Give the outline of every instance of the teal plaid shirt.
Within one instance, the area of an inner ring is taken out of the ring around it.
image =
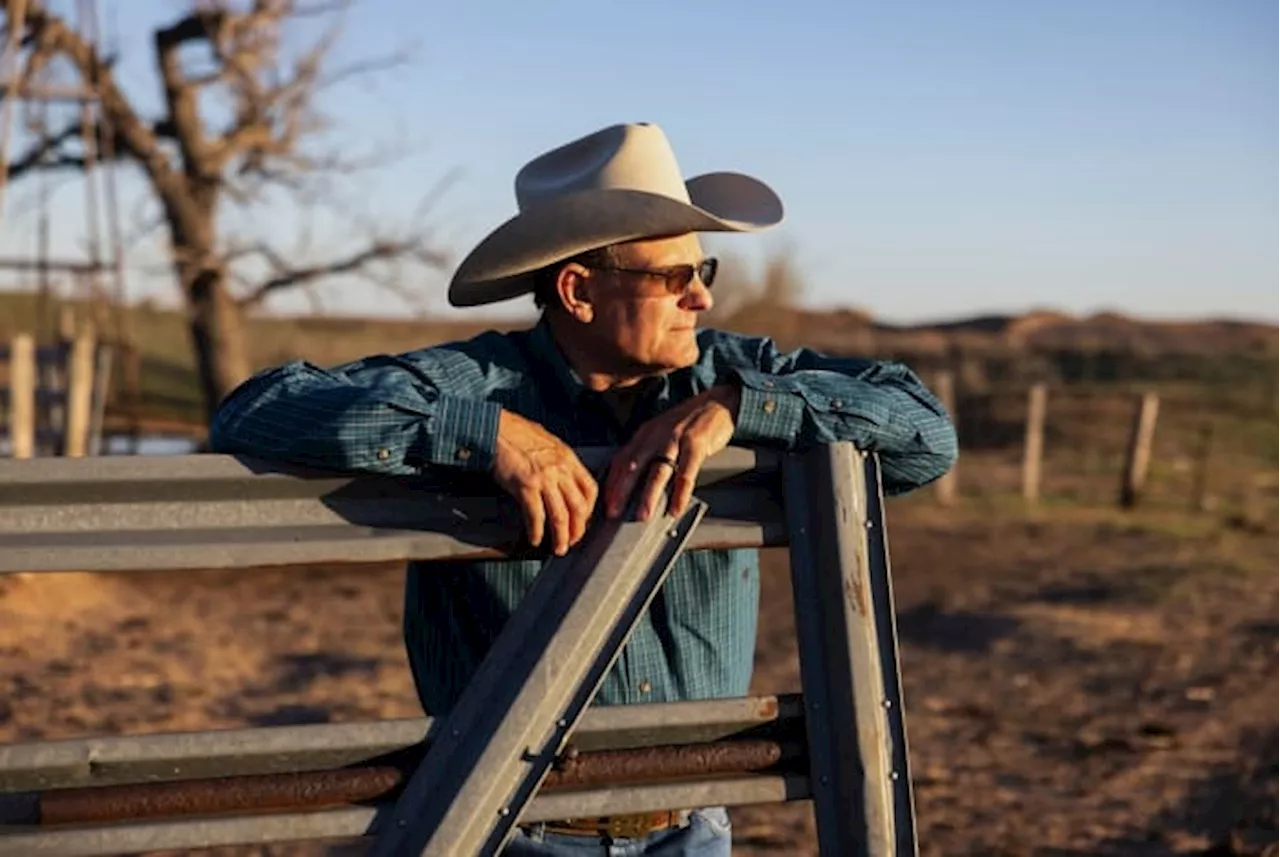
[[[328,370],[298,360],[257,374],[228,397],[212,421],[210,439],[213,450],[336,470],[413,475],[435,467],[487,472],[492,468],[500,410],[504,408],[539,422],[571,446],[620,446],[643,421],[717,384],[739,384],[742,401],[732,444],[794,450],[844,439],[880,455],[886,492],[901,494],[945,474],[958,453],[954,429],[942,406],[910,370],[900,364],[826,356],[805,348],[782,354],[771,340],[711,330],[699,331],[700,357],[696,365],[657,379],[644,390],[624,425],[603,396],[586,388],[558,351],[544,322],[527,331],[488,334],[395,356],[374,356]],[[707,550],[683,554],[597,693],[597,705],[744,696],[747,692],[753,664],[759,589],[758,555],[755,550]],[[404,634],[415,683],[426,712],[439,715],[452,707],[541,566],[538,561],[497,560],[409,565],[405,592]]]

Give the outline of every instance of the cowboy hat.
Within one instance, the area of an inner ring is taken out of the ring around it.
[[[543,154],[521,168],[514,182],[519,213],[486,236],[461,263],[451,282],[447,298],[453,306],[476,306],[509,299],[532,291],[534,271],[591,250],[626,241],[693,232],[749,232],[770,228],[783,220],[782,202],[767,185],[746,175],[721,171],[684,179],[664,132],[652,123],[613,125]]]

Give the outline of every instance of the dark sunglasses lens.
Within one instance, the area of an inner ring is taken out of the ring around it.
[[[698,268],[698,275],[705,287],[710,288],[713,284],[715,280],[718,268],[718,261],[714,258],[710,258],[703,261]]]
[[[666,275],[668,290],[675,295],[682,295],[686,293],[698,269],[692,265],[682,265],[666,269]]]

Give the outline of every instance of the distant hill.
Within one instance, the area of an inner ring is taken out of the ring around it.
[[[1100,352],[1124,352],[1152,356],[1160,354],[1203,355],[1244,354],[1275,357],[1278,353],[1278,328],[1273,324],[1216,319],[1185,321],[1148,320],[1111,313],[1077,316],[1051,311],[1038,311],[1020,315],[984,315],[912,325],[897,325],[882,323],[867,313],[855,310],[813,311],[773,308],[745,313],[729,325],[765,332],[770,329],[783,333],[781,337],[828,350],[844,350],[852,342],[868,352],[883,350],[943,354],[959,349],[977,352],[999,352],[1024,350]]]
[[[1236,351],[1275,355],[1277,347],[1277,325],[1229,320],[1155,321],[1108,313],[1077,317],[1053,311],[1039,311],[1020,315],[990,315],[905,327],[877,325],[877,329],[904,333],[936,331],[958,336],[989,336],[1010,347],[1034,347],[1060,349],[1127,350],[1151,353],[1217,353]]]

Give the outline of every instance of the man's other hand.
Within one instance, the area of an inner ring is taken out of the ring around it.
[[[641,426],[632,438],[614,457],[605,483],[606,512],[611,517],[619,516],[640,479],[644,478],[644,490],[637,512],[639,520],[646,520],[657,511],[664,491],[670,486],[671,492],[668,508],[671,515],[681,515],[689,505],[699,472],[706,459],[724,449],[733,436],[741,395],[737,386],[717,386],[676,406]]]
[[[598,485],[572,448],[537,423],[504,409],[500,415],[493,475],[500,486],[515,498],[521,506],[530,542],[535,546],[542,544],[545,534],[551,535],[551,547],[556,556],[562,556],[583,537],[594,509],[598,494]]]

